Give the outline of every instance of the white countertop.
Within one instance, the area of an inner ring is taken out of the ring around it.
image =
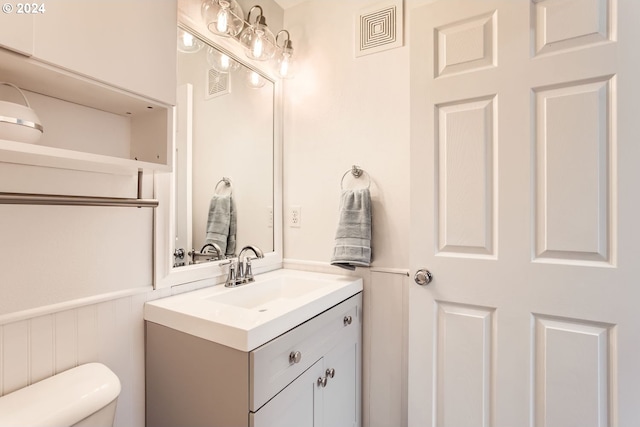
[[[250,351],[271,340],[363,290],[362,279],[353,277],[293,270],[281,269],[255,276],[255,282],[230,289],[219,285],[146,303],[144,311],[145,320],[159,324],[208,340],[243,351]]]

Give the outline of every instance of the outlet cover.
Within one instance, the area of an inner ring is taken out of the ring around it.
[[[289,226],[295,228],[300,228],[301,224],[301,207],[299,206],[291,206],[289,210]]]

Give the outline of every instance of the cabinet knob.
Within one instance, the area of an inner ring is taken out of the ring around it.
[[[335,369],[333,368],[331,368],[326,370],[326,377],[330,378],[334,378],[335,374]]]
[[[302,355],[300,351],[292,351],[289,356],[289,363],[291,364],[295,364],[300,362],[302,357]]]
[[[318,386],[323,388],[326,387],[327,383],[327,377],[319,377],[317,381]]]
[[[350,325],[352,322],[352,316],[345,316],[343,320],[344,326]]]

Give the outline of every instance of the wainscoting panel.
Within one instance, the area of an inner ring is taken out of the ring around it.
[[[406,305],[408,278],[405,274],[371,271],[369,280],[364,279],[364,294],[366,302],[364,314],[365,342],[363,348],[364,365],[368,367],[364,375],[368,382],[363,389],[363,395],[368,392],[368,427],[385,427],[406,425],[406,368],[407,330]]]
[[[145,423],[144,414],[144,336],[143,307],[145,301],[160,295],[149,292],[94,304],[10,323],[0,326],[0,395],[4,395],[84,363],[102,362],[114,371],[121,381],[122,389],[118,403],[115,426],[120,427],[143,427]]]

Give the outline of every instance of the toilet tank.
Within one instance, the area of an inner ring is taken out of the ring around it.
[[[114,373],[104,365],[99,363],[89,363],[63,372],[19,390],[0,397],[0,426],[23,427],[70,427],[91,421],[88,425],[95,427],[112,427],[116,401],[121,389],[120,381]]]

